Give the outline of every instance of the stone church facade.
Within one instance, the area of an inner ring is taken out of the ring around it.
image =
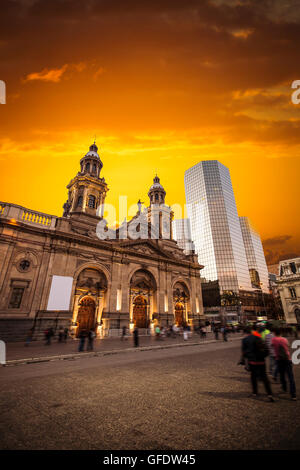
[[[27,331],[33,327],[35,337],[40,337],[45,329],[51,325],[54,329],[67,326],[75,337],[83,329],[94,328],[98,335],[117,334],[123,326],[131,329],[135,326],[147,332],[156,325],[189,324],[192,328],[204,321],[200,276],[201,267],[194,252],[186,255],[172,238],[172,211],[165,203],[166,194],[157,175],[149,191],[149,206],[142,212],[140,200],[136,216],[115,230],[109,229],[103,217],[105,199],[108,187],[104,178],[100,176],[103,165],[99,156],[97,146],[93,144],[86,155],[80,161],[80,170],[67,186],[68,194],[62,218],[30,210],[14,204],[0,202],[0,340],[23,340]],[[51,310],[47,307],[54,276],[71,279],[71,288],[68,308]]]

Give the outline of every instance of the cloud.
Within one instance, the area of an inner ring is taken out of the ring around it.
[[[279,263],[281,260],[294,258],[300,256],[300,247],[295,246],[291,246],[289,242],[294,238],[290,235],[281,235],[270,238],[263,241],[263,245],[266,259],[267,265],[271,265]]]
[[[94,82],[95,81],[97,81],[98,77],[104,73],[105,71],[103,67],[99,67],[93,75]]]
[[[264,245],[267,246],[275,246],[280,245],[291,239],[293,237],[290,235],[280,235],[282,236],[278,236],[267,239],[263,241]]]
[[[33,81],[37,81],[52,82],[56,83],[60,82],[62,76],[66,71],[68,67],[68,64],[64,64],[61,68],[57,69],[54,69],[50,70],[46,68],[39,72],[28,74],[24,80],[26,82]]]

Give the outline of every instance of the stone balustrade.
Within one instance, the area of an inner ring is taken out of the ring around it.
[[[28,209],[18,205],[2,202],[0,202],[0,218],[4,219],[9,219],[12,223],[16,223],[21,222],[29,225],[38,226],[52,230],[55,230],[56,222],[58,217],[40,212]]]

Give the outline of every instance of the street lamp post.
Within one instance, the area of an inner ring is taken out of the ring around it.
[[[239,323],[243,323],[244,322],[240,320],[242,320],[241,316],[242,317],[241,313],[242,311],[242,303],[239,299],[238,304],[238,315]]]

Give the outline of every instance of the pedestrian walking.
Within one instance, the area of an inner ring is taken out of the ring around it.
[[[93,328],[89,330],[87,338],[88,338],[87,350],[89,351],[93,351],[94,345],[94,340],[96,336],[94,329]]]
[[[26,346],[28,347],[32,340],[33,335],[34,331],[34,328],[32,328],[28,331],[25,343],[25,347]]]
[[[124,326],[122,327],[122,331],[121,340],[124,341],[122,340],[126,339],[127,330],[126,326]]]
[[[78,338],[79,336],[79,346],[78,351],[80,352],[84,351],[84,348],[87,335],[87,331],[85,330],[81,330],[81,333],[80,331]]]
[[[159,326],[158,324],[155,328],[155,335],[157,340],[161,339],[160,338],[161,331]]]
[[[183,337],[184,341],[187,341],[188,339],[188,331],[187,326],[184,326],[183,333]]]
[[[265,334],[264,338],[265,344],[268,350],[269,364],[269,373],[272,377],[275,382],[277,381],[278,369],[277,363],[276,361],[274,348],[272,344],[272,340],[274,336],[274,335],[271,328],[269,332]]]
[[[134,346],[137,347],[139,346],[139,332],[137,327],[135,327],[133,332]]]
[[[58,336],[58,342],[61,343],[63,342],[64,336],[64,330],[61,326],[59,329]]]
[[[221,331],[223,337],[223,341],[226,342],[228,341],[227,336],[227,328],[224,324],[224,326],[222,326]]]
[[[64,328],[64,337],[63,337],[65,344],[67,342],[68,334],[68,328],[66,328],[68,327]]]
[[[54,337],[54,332],[52,328],[47,329],[44,333],[46,342],[45,345],[51,345],[51,339],[53,335]]]
[[[254,325],[251,334],[248,334],[242,341],[242,354],[243,358],[248,360],[251,375],[252,393],[253,397],[257,397],[258,391],[257,382],[259,378],[263,381],[268,398],[270,402],[274,402],[274,399],[272,395],[271,385],[270,384],[266,372],[265,357],[267,356],[268,352],[263,341],[262,341],[261,336],[257,331],[256,325]]]
[[[244,365],[245,370],[249,372],[250,370],[248,362],[248,357],[247,359],[244,355],[243,346],[243,339],[242,341],[242,345],[241,358],[239,362],[238,361],[238,365]],[[249,327],[245,327],[244,332],[247,338],[247,336],[251,335],[251,328]]]
[[[214,329],[215,339],[218,340],[219,338],[219,329],[217,325],[214,327]]]
[[[279,327],[274,330],[275,335],[272,339],[271,343],[274,349],[276,361],[277,361],[278,371],[280,376],[280,380],[283,392],[287,391],[286,375],[288,377],[290,393],[292,400],[296,400],[296,387],[294,378],[293,369],[291,358],[289,350],[289,345],[287,339],[282,336]]]
[[[265,341],[266,336],[270,334],[270,330],[264,325],[263,325],[260,330],[260,333],[263,341]]]

